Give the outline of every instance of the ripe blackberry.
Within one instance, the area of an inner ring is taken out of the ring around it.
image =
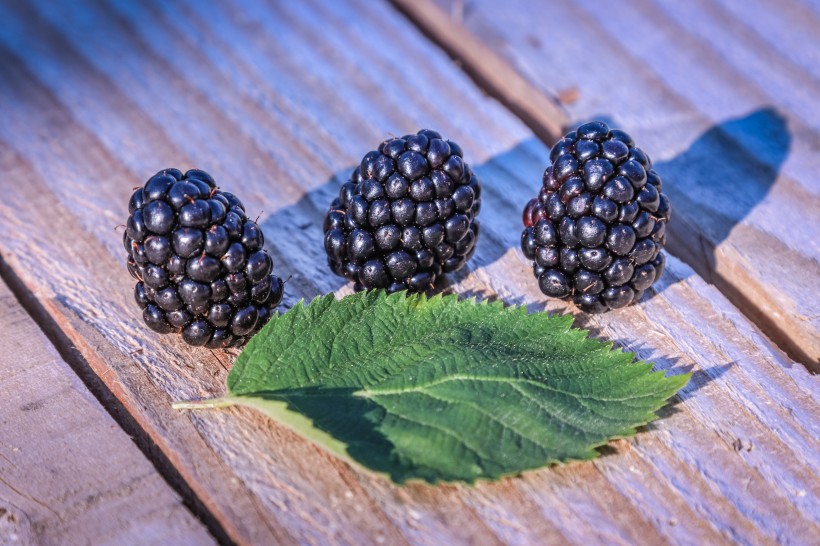
[[[521,247],[526,257],[534,261],[533,270],[542,291],[548,296],[573,300],[583,311],[597,313],[625,306],[638,299],[662,274],[665,258],[661,251],[665,243],[665,229],[671,213],[669,199],[662,192],[661,178],[654,170],[647,154],[635,146],[631,137],[622,131],[612,130],[603,122],[595,121],[580,126],[555,144],[550,153],[550,165],[543,175],[543,186],[537,197],[529,201],[524,210],[523,219],[525,227],[521,239]]]
[[[150,328],[159,333],[178,332],[188,344],[217,348],[242,345],[268,321],[274,308],[282,299],[284,287],[281,279],[272,274],[273,261],[263,248],[264,236],[255,221],[248,219],[241,201],[233,195],[219,190],[211,176],[200,170],[189,170],[184,175],[178,169],[166,169],[156,174],[133,193],[129,203],[129,216],[123,241],[128,254],[127,267],[136,280],[135,299],[143,311],[143,319]]]
[[[391,292],[406,290],[418,292],[431,288],[440,274],[460,269],[473,254],[479,231],[479,223],[475,218],[480,208],[480,188],[478,180],[464,160],[461,148],[434,131],[424,129],[416,134],[386,140],[377,149],[366,154],[331,204],[324,223],[324,243],[329,265],[333,272],[355,282],[355,290],[384,288]]]

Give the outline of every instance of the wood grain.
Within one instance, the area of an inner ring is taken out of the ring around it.
[[[599,117],[629,132],[652,157],[673,205],[673,220],[669,225],[669,249],[717,287],[791,356],[820,372],[820,297],[816,288],[820,273],[820,184],[818,89],[820,85],[815,52],[820,46],[816,31],[820,17],[798,1],[757,0],[741,5],[731,1],[657,2],[629,2],[613,10],[596,1],[555,3],[536,9],[525,0],[507,2],[447,0],[393,0],[419,24],[431,30],[466,27],[478,41],[501,57],[543,97],[569,97],[564,106],[573,125]],[[532,112],[541,112],[540,99],[519,104],[532,127]],[[481,58],[457,57],[468,72]]]
[[[88,390],[16,300],[5,284],[0,280],[0,366],[3,372],[0,382],[0,396],[4,401],[0,410],[0,510],[0,543],[25,545],[44,544],[133,544],[158,543],[214,544],[213,539],[181,502],[179,498]]]
[[[4,198],[0,203],[0,253],[66,332],[88,361],[236,543],[380,544],[681,543],[810,544],[820,538],[816,378],[791,361],[714,289],[674,258],[655,295],[637,306],[601,317],[579,317],[579,323],[675,373],[690,369],[695,375],[675,406],[634,439],[618,441],[595,463],[566,465],[474,487],[410,485],[402,488],[353,468],[246,408],[182,413],[169,410],[171,400],[221,395],[232,355],[185,347],[179,340],[147,331],[131,298],[132,281],[125,270],[120,233],[112,228],[124,221],[130,189],[161,167],[207,168],[226,190],[238,193],[251,211],[258,209],[278,274],[289,277],[285,305],[331,291],[344,295],[351,289],[327,272],[320,241],[323,212],[352,166],[386,136],[432,126],[460,143],[485,185],[480,250],[466,271],[452,277],[448,290],[529,305],[533,310],[572,311],[544,299],[518,251],[519,210],[536,187],[547,150],[520,121],[478,89],[449,59],[388,5],[368,2],[242,3],[242,8],[196,2],[76,3],[71,6],[40,0],[0,4],[0,97],[14,108],[0,108],[0,165]]]

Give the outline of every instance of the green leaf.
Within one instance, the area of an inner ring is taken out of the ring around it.
[[[655,412],[688,381],[688,374],[666,377],[647,363],[634,363],[634,356],[587,337],[586,331],[571,328],[572,317],[528,314],[525,308],[470,300],[458,301],[457,296],[389,295],[382,291],[369,291],[337,300],[331,295],[318,298],[306,306],[301,302],[282,316],[275,315],[238,358],[228,378],[229,396],[206,404],[240,404],[257,408],[323,447],[401,482],[411,479],[473,482],[480,478],[492,479],[558,462],[596,457],[596,448],[611,439],[635,434],[635,428],[656,418]],[[194,407],[198,404],[180,404],[176,407]]]

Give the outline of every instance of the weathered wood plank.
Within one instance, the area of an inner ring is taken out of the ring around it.
[[[592,464],[572,464],[476,487],[410,485],[404,489],[350,467],[248,409],[179,413],[169,410],[169,401],[221,394],[230,359],[225,353],[188,348],[175,339],[152,334],[142,324],[130,295],[131,279],[124,270],[120,234],[111,228],[122,222],[130,189],[159,167],[206,167],[226,189],[240,193],[250,210],[258,207],[278,273],[289,277],[286,302],[349,288],[327,273],[320,241],[323,211],[354,163],[386,135],[431,126],[460,142],[485,184],[480,248],[468,271],[455,277],[451,289],[554,310],[567,309],[544,301],[517,251],[519,210],[537,184],[546,150],[518,120],[478,90],[448,59],[388,6],[369,2],[244,4],[241,9],[219,4],[155,2],[65,6],[44,1],[0,5],[1,96],[15,107],[0,111],[0,166],[5,199],[0,202],[0,252],[78,346],[97,373],[146,430],[236,542],[379,543],[675,543],[811,543],[818,535],[817,380],[792,363],[716,291],[674,258],[657,294],[640,305],[601,317],[578,317],[581,323],[672,370],[693,369],[696,377],[666,417],[633,440],[617,441],[609,454]]]
[[[725,294],[790,355],[820,372],[820,297],[815,285],[820,277],[820,184],[818,88],[820,84],[815,53],[820,46],[816,31],[820,18],[798,2],[755,1],[741,5],[733,2],[633,2],[609,9],[598,2],[574,2],[534,7],[524,0],[508,2],[445,0],[393,1],[429,32],[455,40],[465,32],[502,57],[542,96],[573,98],[564,105],[574,123],[601,117],[630,132],[653,158],[673,205],[674,220],[669,225],[669,249]],[[458,57],[468,71],[480,58]],[[523,114],[531,127],[539,125],[531,115]],[[541,109],[533,100],[528,110]]]
[[[0,368],[3,372],[0,378],[0,476],[0,543],[25,545],[46,544],[132,544],[160,543],[213,544],[214,540],[182,503],[180,499],[83,384],[4,284],[0,281]]]

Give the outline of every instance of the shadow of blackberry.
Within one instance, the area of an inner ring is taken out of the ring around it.
[[[665,190],[672,203],[689,210],[702,209],[705,213],[697,216],[701,221],[696,228],[708,236],[709,242],[699,240],[683,222],[675,222],[673,217],[668,234],[670,251],[689,264],[709,282],[714,282],[714,248],[720,245],[730,234],[769,193],[790,150],[791,138],[786,119],[773,108],[764,108],[743,117],[729,120],[707,130],[684,152],[670,160],[657,163],[655,168],[667,182]]]
[[[354,167],[337,172],[322,185],[307,192],[295,203],[282,208],[260,220],[260,225],[266,236],[266,248],[274,259],[276,272],[284,279],[290,279],[286,284],[285,294],[280,308],[281,312],[292,307],[300,299],[311,300],[320,295],[339,290],[347,284],[346,280],[335,275],[328,266],[323,244],[324,237],[323,228],[324,218],[330,203],[338,194],[339,188],[348,178]]]
[[[707,282],[715,283],[715,250],[768,194],[776,181],[791,146],[791,137],[785,117],[772,107],[761,108],[743,117],[730,119],[705,131],[683,152],[671,159],[653,163],[653,169],[664,179],[664,191],[672,204],[672,218],[668,226],[666,251],[688,264]],[[689,225],[675,210],[704,211],[688,216],[697,218],[698,226]],[[647,292],[646,299],[672,285],[673,282]],[[737,306],[739,301],[731,294],[726,294]]]
[[[308,300],[325,293],[334,292],[351,283],[333,273],[328,265],[324,247],[323,223],[331,201],[338,196],[341,187],[348,179],[356,166],[350,166],[335,173],[321,185],[307,192],[296,202],[260,219],[260,225],[266,236],[266,248],[274,260],[277,274],[285,278],[290,277],[281,309],[288,309],[301,298]],[[440,278],[431,294],[443,291],[464,278],[477,268],[496,262],[511,246],[516,245],[517,234],[512,240],[500,239],[498,229],[481,232],[475,255],[464,268]],[[502,165],[510,163],[524,147],[533,148],[541,145],[534,141],[519,146],[477,166],[471,164],[482,182],[482,208],[487,195],[494,207],[503,194],[484,185],[485,172],[493,173]],[[503,203],[511,210],[518,208],[518,200]],[[531,165],[537,168],[537,156],[531,155]],[[478,221],[485,222],[483,208]],[[517,227],[514,221],[509,227],[513,233]],[[519,198],[523,199],[526,192],[521,192]],[[516,212],[513,216],[517,218],[521,215]]]
[[[670,160],[656,162],[653,167],[664,179],[664,190],[672,202],[673,214],[669,229],[667,250],[690,265],[709,282],[714,278],[714,250],[769,192],[789,151],[791,139],[785,118],[773,108],[764,108],[742,117],[713,126],[697,138],[687,150]],[[482,183],[482,209],[478,219],[482,225],[475,255],[462,270],[443,276],[432,292],[451,291],[473,271],[493,265],[511,250],[517,254],[522,268],[530,267],[519,248],[522,209],[528,200],[537,193],[548,158],[541,141],[531,138],[479,164],[470,161],[470,150],[464,153]],[[277,211],[262,220],[262,227],[268,238],[266,246],[278,264],[277,274],[290,279],[283,304],[285,310],[302,298],[309,300],[324,293],[336,291],[349,284],[329,270],[323,246],[323,221],[329,205],[355,167],[351,166],[335,173],[321,185],[307,192],[295,203]],[[707,210],[704,220],[695,231],[674,215],[676,207]],[[485,298],[495,296],[491,291],[475,291],[461,295]],[[668,283],[646,291],[644,301],[667,287]],[[504,303],[538,305],[522,297]],[[709,242],[704,241],[699,232],[706,234]]]

